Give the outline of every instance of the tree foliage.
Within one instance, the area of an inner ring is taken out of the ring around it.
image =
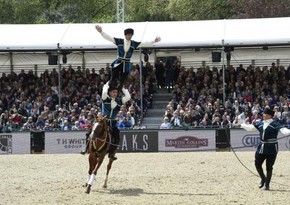
[[[220,19],[239,18],[255,18],[278,17],[283,17],[290,16],[290,0],[200,0],[124,0],[125,4],[125,22],[163,21],[176,21]],[[0,24],[7,24],[42,23],[70,23],[103,22],[116,22],[117,0],[86,0],[85,2],[82,0],[0,0]]]
[[[236,10],[236,14],[233,18],[258,18],[279,17],[289,17],[290,15],[290,1],[288,0],[240,0],[238,1],[232,1],[231,4],[235,9]]]

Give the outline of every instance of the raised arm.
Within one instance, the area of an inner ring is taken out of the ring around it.
[[[161,37],[157,36],[156,37],[153,41],[145,42],[141,42],[141,44],[138,44],[140,45],[136,48],[143,47],[150,47],[154,44],[160,41],[161,41]]]
[[[283,135],[289,135],[290,133],[290,129],[288,129],[284,127],[279,130]]]
[[[254,125],[250,124],[247,124],[244,123],[240,124],[241,128],[245,129],[247,131],[257,131],[256,127]]]
[[[109,35],[104,32],[103,31],[101,26],[97,25],[96,24],[95,28],[102,36],[103,38],[115,44],[115,39]]]
[[[106,100],[108,96],[109,82],[109,81],[103,86],[102,95],[102,99],[105,100]]]
[[[125,104],[131,99],[130,93],[129,93],[128,89],[122,88],[122,93],[123,91],[124,95],[122,98],[122,103]]]

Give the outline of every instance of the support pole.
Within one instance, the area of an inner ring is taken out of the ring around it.
[[[140,63],[140,74],[139,72],[140,80],[140,92],[141,106],[141,116],[143,116],[143,96],[142,81],[142,54],[141,50],[143,49],[139,48]]]
[[[57,53],[58,65],[58,89],[59,87],[58,92],[59,102],[59,106],[61,109],[61,70],[60,55],[60,51],[59,42],[57,45],[58,49]]]

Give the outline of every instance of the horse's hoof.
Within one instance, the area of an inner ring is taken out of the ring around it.
[[[103,188],[107,188],[107,185],[103,185]]]

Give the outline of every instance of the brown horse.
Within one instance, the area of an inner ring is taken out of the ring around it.
[[[89,154],[89,175],[88,179],[86,183],[86,189],[85,193],[89,194],[94,180],[95,180],[96,175],[99,168],[102,164],[104,158],[108,152],[109,147],[111,143],[111,140],[109,132],[109,128],[107,120],[102,116],[98,116],[95,120],[90,137]],[[105,181],[103,187],[107,189],[107,184],[109,172],[111,168],[113,161],[114,160],[109,159],[109,162],[107,166],[107,171]]]

